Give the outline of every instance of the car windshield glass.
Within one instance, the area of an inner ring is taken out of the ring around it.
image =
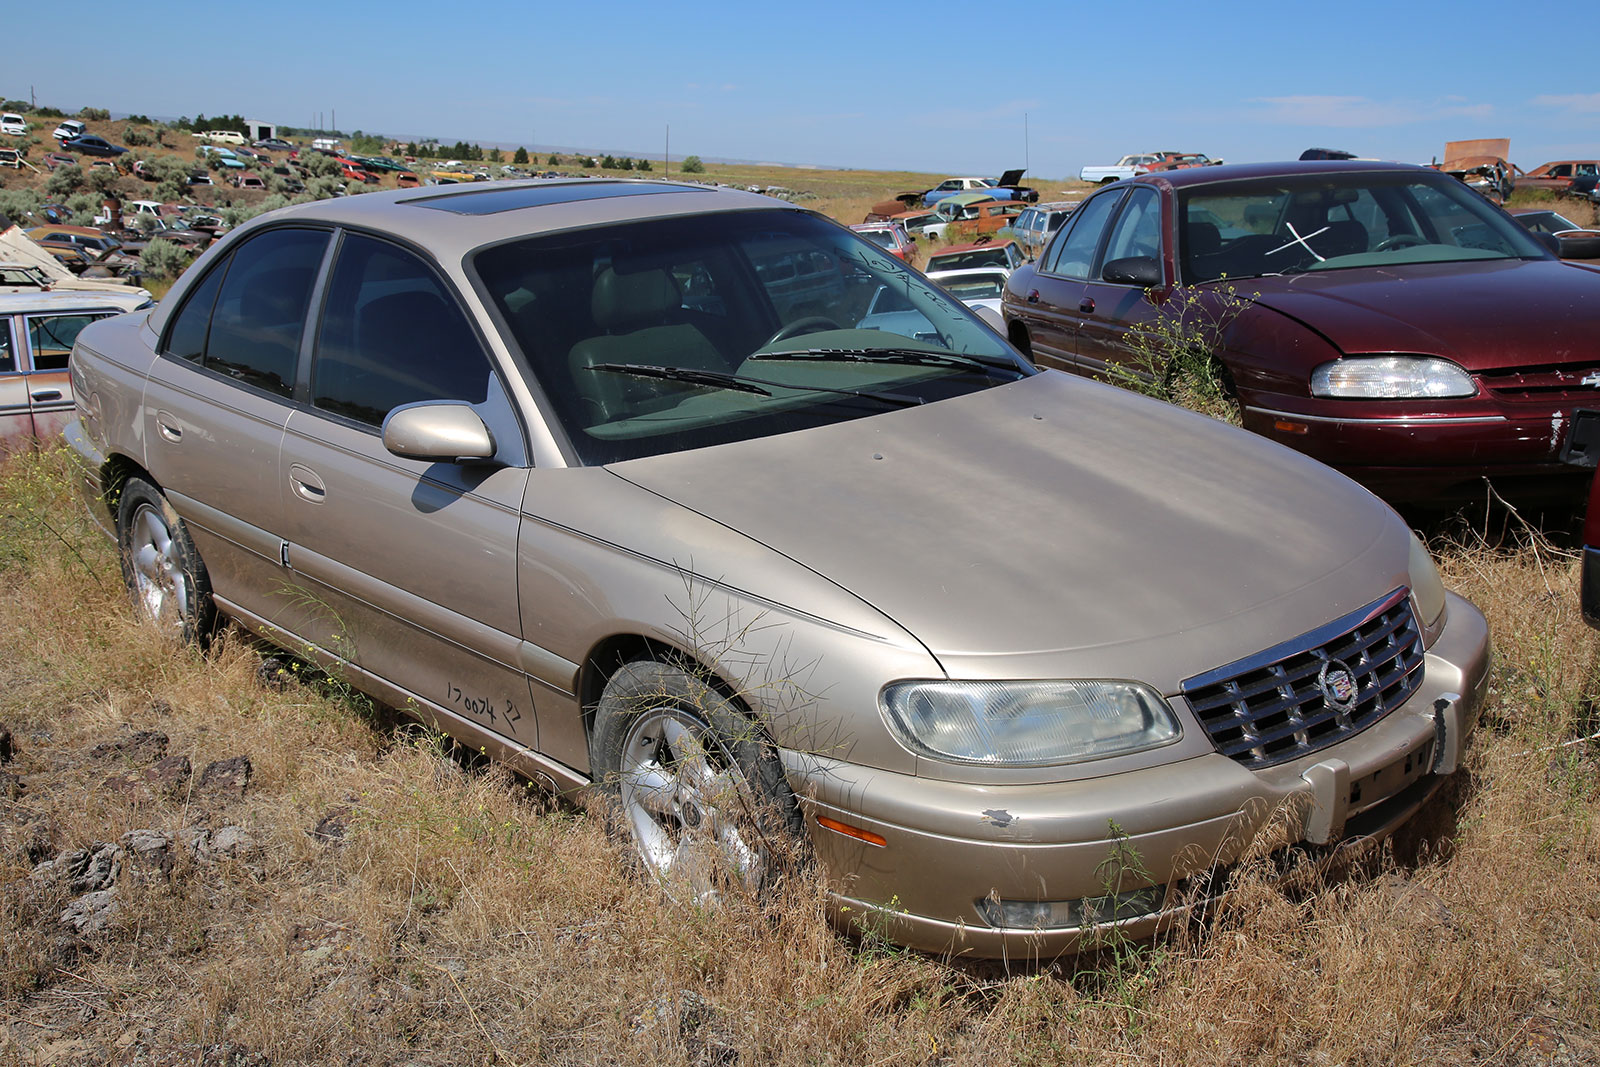
[[[893,248],[896,244],[890,231],[881,229],[857,231],[864,237],[880,247],[887,248]]]
[[[773,210],[661,219],[514,240],[475,252],[471,264],[552,407],[580,461],[591,465],[776,434],[938,400],[992,387],[1030,373],[997,335],[950,296],[869,241],[805,211]],[[916,351],[931,358],[783,358],[778,354],[827,351],[865,354]],[[996,362],[1016,368],[1016,373],[994,374]]]
[[[1191,284],[1224,277],[1235,278],[1429,262],[1548,257],[1548,253],[1523,229],[1459,181],[1433,172],[1389,171],[1321,174],[1210,184],[1180,189],[1178,196],[1181,261],[1184,280]]]

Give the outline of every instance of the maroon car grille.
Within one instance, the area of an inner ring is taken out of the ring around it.
[[[1595,401],[1600,398],[1600,364],[1587,366],[1564,364],[1479,372],[1478,376],[1488,390],[1498,398],[1513,401]]]
[[[1408,592],[1403,588],[1355,613],[1259,654],[1183,682],[1182,693],[1219,751],[1252,769],[1275,765],[1326,748],[1372,725],[1410,697],[1422,682],[1424,655]]]

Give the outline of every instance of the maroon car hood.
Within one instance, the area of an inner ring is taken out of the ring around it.
[[[1259,293],[1254,302],[1293,318],[1325,337],[1345,354],[1386,353],[1420,353],[1451,358],[1470,370],[1519,367],[1595,357],[1600,330],[1600,277],[1595,272],[1554,260],[1499,260],[1478,262],[1426,263],[1380,268],[1358,268],[1243,280],[1235,283],[1240,294]]]

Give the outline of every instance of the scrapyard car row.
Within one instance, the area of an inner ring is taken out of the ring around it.
[[[202,637],[221,614],[340,671],[360,687],[565,790],[596,786],[616,796],[643,867],[681,899],[766,886],[776,870],[772,835],[801,834],[827,877],[836,915],[927,951],[1016,957],[1072,951],[1113,924],[1137,937],[1175,913],[1187,878],[1229,863],[1274,809],[1291,808],[1299,840],[1319,844],[1392,829],[1454,771],[1486,685],[1488,635],[1481,613],[1444,589],[1424,547],[1381,501],[1306,457],[1226,426],[1087,379],[1038,371],[957,301],[880,248],[814,213],[752,194],[661,182],[569,181],[378,193],[274,211],[227,235],[190,269],[159,308],[87,327],[72,358],[79,419],[68,431],[90,505],[120,541],[136,603],[171,633]],[[869,305],[887,290],[908,308],[902,329],[861,327]],[[1106,885],[1103,862],[1114,847],[1137,849],[1144,874]]]

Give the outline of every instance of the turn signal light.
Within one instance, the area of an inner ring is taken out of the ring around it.
[[[1307,424],[1280,419],[1274,421],[1274,429],[1279,432],[1295,434],[1305,434],[1309,431]]]
[[[879,847],[887,847],[887,842],[885,838],[873,832],[846,824],[830,817],[820,815],[815,818],[820,826],[843,835]]]

